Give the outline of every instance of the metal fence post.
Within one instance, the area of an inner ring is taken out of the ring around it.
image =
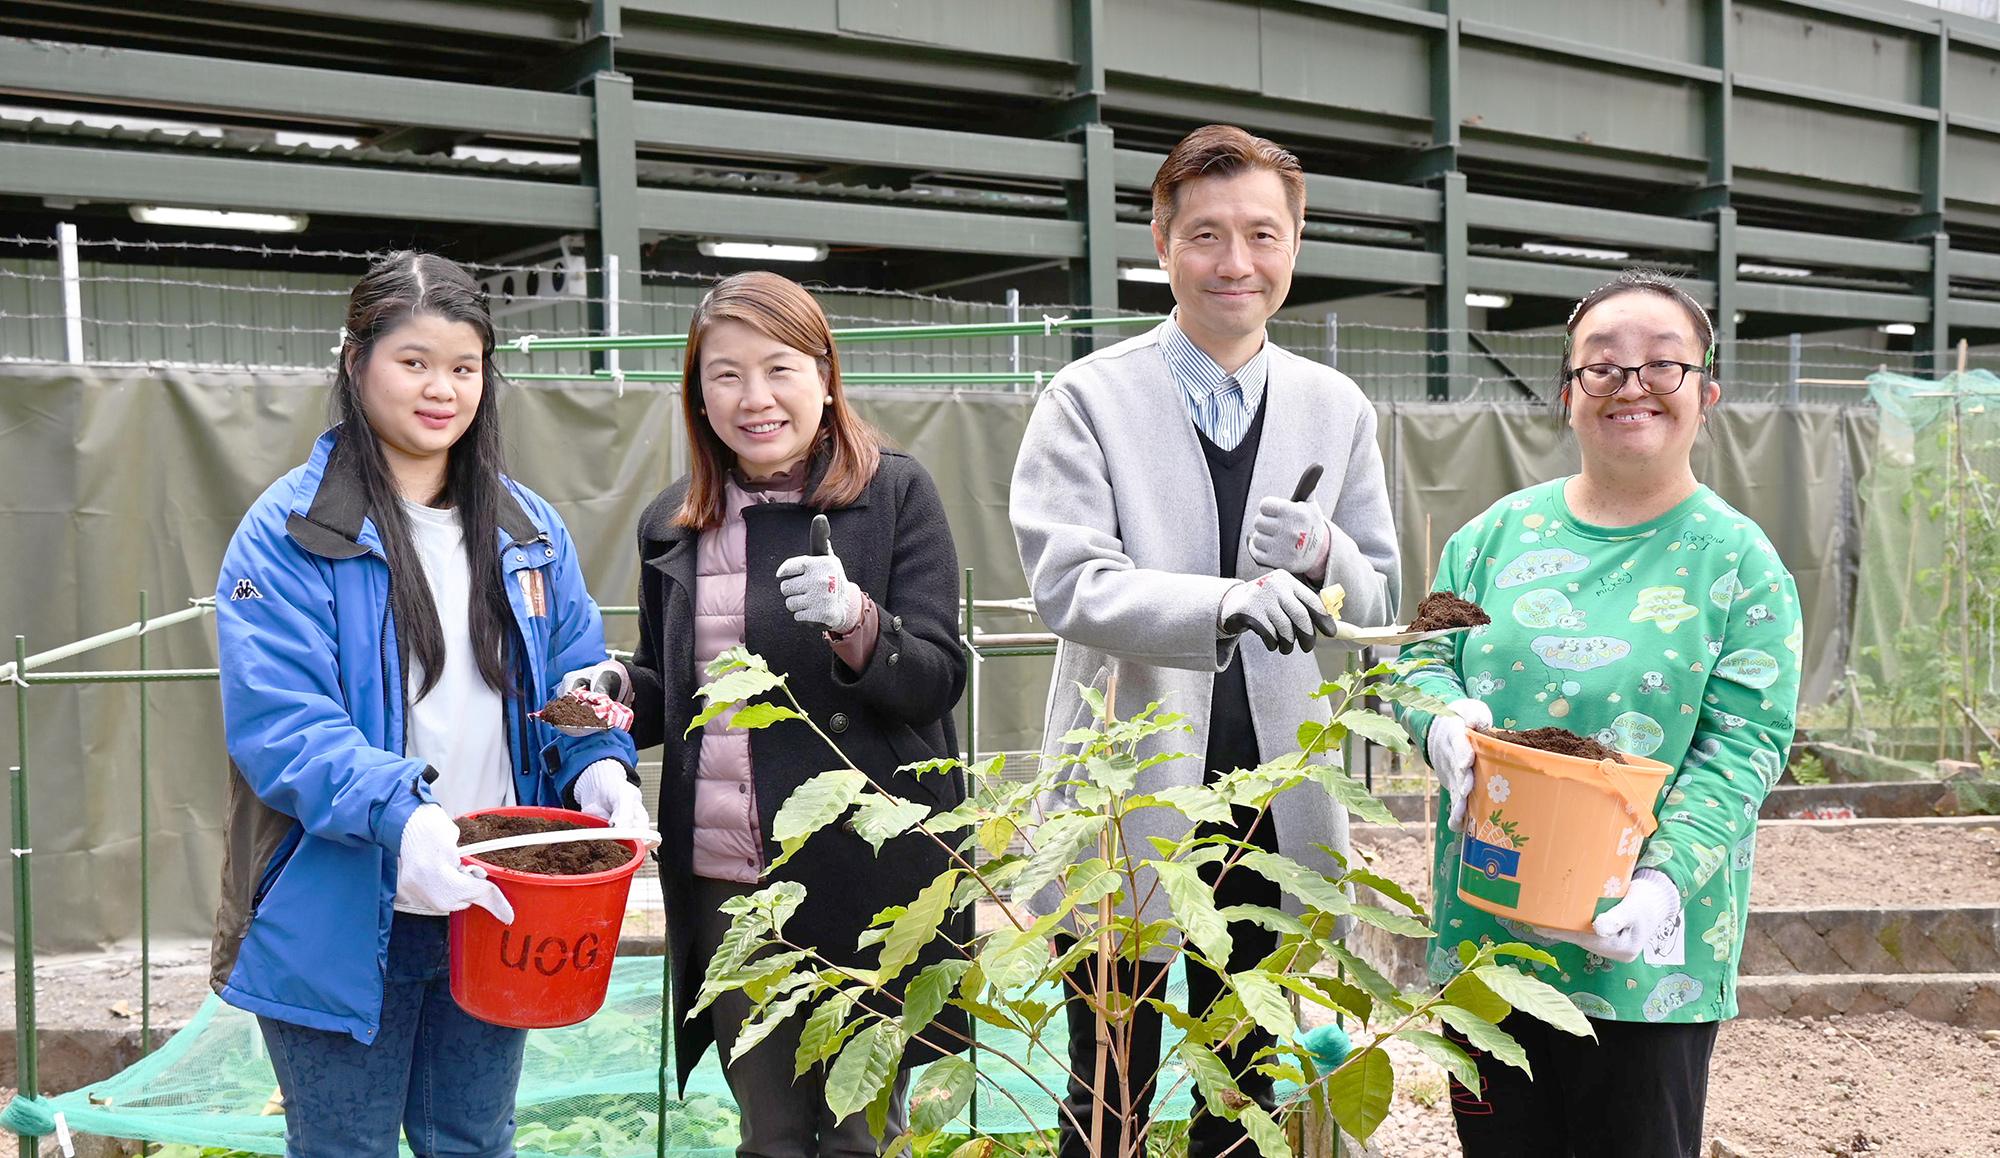
[[[11,769],[12,842],[15,957],[16,1052],[19,1094],[37,1098],[39,1093],[31,881],[28,786],[28,734],[25,636],[16,635],[14,675],[17,715],[17,762]],[[34,1158],[38,1151],[38,1139],[23,1134],[19,1139],[19,1153],[25,1158]]]
[[[59,268],[63,296],[65,345],[65,362],[80,363],[84,361],[82,337],[82,310],[80,296],[80,271],[77,227],[72,223],[64,222],[57,225]]]
[[[151,1044],[150,1019],[151,1004],[150,923],[150,845],[149,730],[148,684],[142,677],[138,685],[139,704],[138,801],[139,842],[142,1004],[141,1009],[141,1057],[149,1056]],[[146,634],[149,620],[149,593],[143,589],[139,593],[138,667],[142,673],[149,667],[149,647]]]

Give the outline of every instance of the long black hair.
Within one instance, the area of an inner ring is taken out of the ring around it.
[[[380,339],[416,315],[431,315],[469,325],[481,336],[483,393],[467,430],[449,451],[444,487],[432,504],[458,510],[469,567],[469,631],[478,668],[486,683],[504,696],[510,689],[506,660],[511,614],[498,557],[499,504],[512,499],[505,492],[499,393],[504,381],[494,363],[494,331],[486,295],[463,267],[439,255],[402,251],[379,260],[351,291],[330,405],[332,421],[341,426],[341,438],[352,442],[367,500],[392,575],[392,608],[404,671],[413,656],[424,674],[415,698],[421,699],[436,685],[445,664],[444,636],[433,597],[382,447],[365,417],[360,383]]]

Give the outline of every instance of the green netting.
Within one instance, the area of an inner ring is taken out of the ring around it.
[[[1875,722],[1903,726],[1931,723],[1954,732],[1961,723],[1948,698],[1974,701],[2000,694],[1995,668],[2000,638],[2000,376],[1977,369],[1934,381],[1891,374],[1872,375],[1870,393],[1880,412],[1878,441],[1863,488],[1864,516],[1861,574],[1856,596],[1854,645],[1850,662],[1889,716]]]
[[[522,1158],[581,1156],[636,1158],[663,1152],[681,1158],[730,1158],[738,1140],[738,1113],[712,1049],[690,1079],[684,1097],[666,1104],[666,1146],[659,1150],[656,1129],[660,1082],[661,960],[657,958],[618,958],[605,1008],[581,1026],[530,1033],[517,1109],[517,1147]],[[284,1117],[264,1112],[277,1086],[254,1017],[210,996],[190,1023],[151,1056],[112,1078],[50,1100],[50,1109],[64,1113],[71,1129],[93,1134],[281,1155]],[[1063,1082],[1053,1058],[1030,1051],[1024,1038],[979,1026],[979,1070],[1001,1088],[982,1083],[974,1109],[982,1132],[1011,1133],[1054,1127],[1056,1106],[1044,1089],[1060,1094]],[[1182,1036],[1167,1025],[1159,1087],[1174,1092],[1162,1108],[1163,1121],[1187,1118],[1191,1084],[1171,1051]],[[1064,1018],[1053,1017],[1044,1039],[1056,1056],[1065,1056]],[[1031,1062],[1032,1080],[994,1055],[995,1050]],[[1167,999],[1185,1007],[1185,989],[1177,971]],[[1052,1004],[1061,998],[1053,987],[1035,998]]]

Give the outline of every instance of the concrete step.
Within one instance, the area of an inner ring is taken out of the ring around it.
[[[1906,909],[1890,908],[1817,909],[1805,908],[1752,909],[1739,972],[1745,976],[1815,975],[1958,974],[2000,973],[2000,907],[1968,906]]]
[[[1854,1015],[1900,1009],[1925,1019],[1977,1030],[2000,1029],[2000,973],[1788,975],[1743,978],[1738,989],[1739,1013],[1745,1018],[1808,1017],[1824,1018],[1832,1014]]]

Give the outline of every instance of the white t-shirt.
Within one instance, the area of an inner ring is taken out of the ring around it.
[[[405,753],[426,762],[439,773],[430,790],[434,799],[455,817],[471,811],[514,804],[516,800],[502,696],[485,682],[473,654],[469,626],[470,575],[460,519],[456,510],[434,508],[403,500],[414,548],[422,562],[442,630],[446,658],[440,678],[423,699],[415,699],[424,679],[420,663],[412,656],[405,677],[409,703],[405,721]],[[407,912],[435,912],[409,903],[399,890],[394,907]]]

